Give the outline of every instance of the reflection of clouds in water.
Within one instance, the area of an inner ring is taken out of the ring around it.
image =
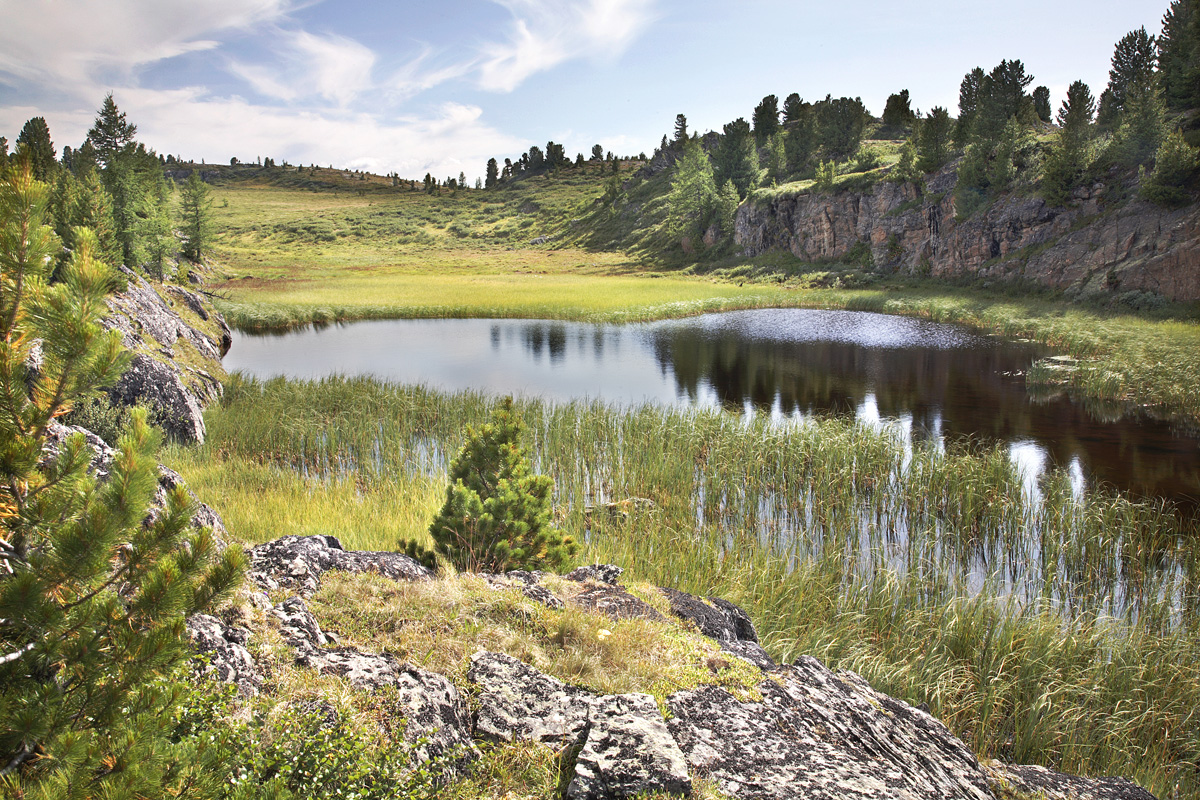
[[[1038,481],[1047,468],[1047,453],[1045,448],[1035,442],[1027,440],[1023,440],[1010,443],[1008,448],[1010,461],[1016,468],[1021,477],[1024,491],[1027,498],[1035,502],[1040,501],[1043,495]]]
[[[1076,456],[1071,462],[1067,470],[1067,474],[1070,482],[1073,497],[1077,500],[1082,499],[1087,487],[1087,480],[1080,457]]]
[[[651,323],[646,327],[652,332],[658,329],[693,329],[710,333],[729,333],[764,341],[791,342],[837,342],[875,349],[922,347],[932,349],[948,349],[979,346],[985,339],[964,329],[926,321],[869,312],[780,309],[766,309],[705,315],[686,320]]]

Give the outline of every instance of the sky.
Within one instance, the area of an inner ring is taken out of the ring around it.
[[[1097,97],[1106,84],[1114,43],[1141,25],[1157,35],[1169,0],[890,0],[307,0],[0,0],[0,133],[12,143],[30,117],[45,116],[56,148],[81,145],[106,94],[110,92],[149,149],[213,163],[269,157],[294,164],[331,165],[411,178],[481,176],[488,157],[514,157],[552,140],[586,156],[597,143],[621,156],[651,153],[683,112],[692,131],[716,130],[737,117],[749,118],[762,96],[798,93],[809,102],[831,95],[859,97],[877,117],[890,94],[908,88],[914,107],[924,111],[941,104],[956,114],[959,82],[975,66],[989,69],[1003,59],[1021,59],[1057,107],[1072,80],[1085,80]]]

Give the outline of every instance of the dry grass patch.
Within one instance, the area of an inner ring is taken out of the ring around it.
[[[344,637],[345,643],[369,650],[386,650],[423,668],[445,675],[457,684],[464,685],[471,655],[479,650],[503,652],[569,684],[600,693],[644,692],[661,701],[673,692],[705,684],[720,685],[742,698],[753,698],[763,675],[757,668],[722,651],[716,643],[669,619],[665,622],[636,619],[617,621],[593,612],[575,609],[553,610],[523,596],[518,588],[494,587],[478,576],[444,576],[428,582],[398,583],[375,576],[329,573],[309,605],[322,625]],[[550,578],[546,587],[566,601],[584,586]],[[651,587],[637,587],[638,595],[649,602],[659,593]]]

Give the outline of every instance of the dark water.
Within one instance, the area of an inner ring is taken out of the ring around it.
[[[1069,469],[1079,490],[1102,482],[1139,496],[1167,498],[1194,513],[1200,493],[1200,440],[1177,435],[1168,424],[1152,421],[1101,421],[1064,396],[1032,398],[1025,388],[1024,372],[1042,352],[1034,347],[983,337],[959,327],[864,312],[785,310],[758,310],[632,325],[601,325],[525,320],[405,320],[364,322],[264,336],[237,334],[224,366],[255,376],[313,378],[334,374],[367,374],[391,381],[422,384],[449,391],[472,389],[566,401],[590,397],[614,404],[652,403],[723,408],[785,420],[818,414],[852,416],[872,423],[894,424],[915,440],[952,441],[964,438],[1007,444],[1014,460],[1032,476],[1051,464]]]

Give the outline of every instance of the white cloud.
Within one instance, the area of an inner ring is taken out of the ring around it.
[[[361,93],[372,87],[372,72],[376,58],[370,49],[352,39],[336,35],[321,36],[302,31],[278,32],[279,45],[275,49],[276,59],[271,67],[231,60],[229,67],[234,74],[246,81],[260,94],[290,102],[302,97],[319,96],[343,106],[347,105]]]
[[[388,81],[386,88],[393,96],[403,100],[470,72],[477,65],[477,60],[470,60],[439,66],[431,66],[430,62],[436,59],[437,53],[433,47],[425,45],[418,54],[402,67],[396,71]]]
[[[160,151],[225,163],[233,156],[244,161],[265,155],[294,164],[318,163],[385,174],[394,171],[402,176],[419,179],[426,171],[442,177],[464,171],[469,175],[481,174],[488,158],[504,152],[519,151],[523,143],[484,124],[479,107],[447,103],[429,115],[388,119],[375,114],[329,109],[293,109],[255,104],[240,98],[211,98],[198,89],[163,91],[126,89],[117,101],[139,127],[138,138]],[[91,117],[77,119],[46,115],[57,143],[59,129],[75,128],[85,132]]]
[[[479,82],[485,89],[509,92],[532,75],[574,58],[612,57],[623,52],[654,19],[651,0],[493,0],[508,9],[514,17],[507,41],[483,47],[484,60],[480,67]]]
[[[30,0],[5,10],[0,28],[0,77],[53,86],[62,91],[76,91],[92,98],[107,74],[127,75],[136,67],[191,52],[215,48],[218,43],[211,38],[217,32],[251,27],[262,22],[280,18],[294,5],[294,0],[153,0],[153,8],[148,10],[146,0]]]

